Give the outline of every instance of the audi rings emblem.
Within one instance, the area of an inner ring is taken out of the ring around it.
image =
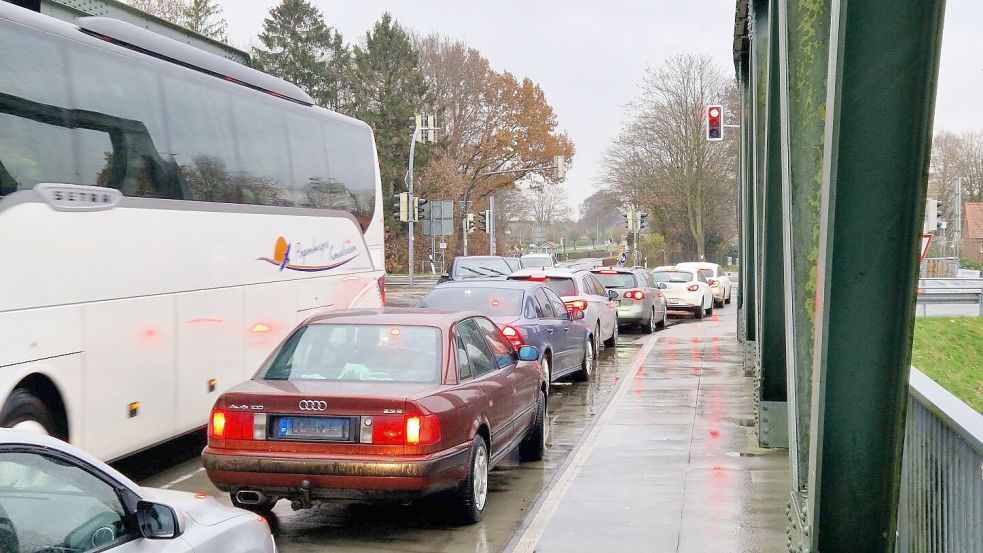
[[[302,411],[324,411],[327,407],[326,401],[318,400],[301,400],[299,403],[299,409]]]

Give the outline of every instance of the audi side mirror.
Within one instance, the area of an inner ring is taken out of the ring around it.
[[[664,282],[659,282],[658,284],[658,288],[661,289],[667,289],[669,288],[667,284]]]
[[[569,314],[570,320],[582,320],[585,318],[585,314],[583,310],[576,309],[578,310],[573,310],[568,312]]]
[[[168,504],[144,500],[140,500],[137,505],[136,520],[141,534],[144,538],[157,540],[174,539],[180,536],[183,532],[183,522],[173,507]]]
[[[618,299],[620,293],[616,290],[608,290],[607,293],[609,300],[613,300]]]

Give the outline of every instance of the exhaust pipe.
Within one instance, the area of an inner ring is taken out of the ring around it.
[[[237,502],[243,505],[258,505],[266,501],[265,495],[261,492],[254,490],[239,490],[235,496]]]

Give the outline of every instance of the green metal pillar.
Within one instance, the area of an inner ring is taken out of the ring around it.
[[[832,0],[818,258],[812,409],[810,423],[808,528],[811,550],[827,552],[894,552],[894,548],[914,308],[918,245],[928,172],[944,0],[908,0],[901,5],[895,0]]]
[[[778,30],[777,1],[769,1],[763,18],[768,30],[766,70],[761,74],[766,87],[763,142],[764,164],[761,182],[763,215],[762,258],[759,350],[761,367],[759,423],[759,444],[764,447],[787,447],[787,397],[785,304],[786,288],[784,269],[782,169],[781,159],[782,141],[780,109],[779,48],[780,44]],[[753,8],[760,9],[757,2]]]
[[[798,526],[805,526],[801,514],[805,505],[804,494],[807,488],[812,363],[815,325],[815,307],[824,143],[826,86],[829,48],[830,0],[779,0],[777,17],[779,42],[780,114],[782,121],[782,171],[786,296],[786,355],[788,371],[788,439],[794,446],[791,452],[792,500]]]

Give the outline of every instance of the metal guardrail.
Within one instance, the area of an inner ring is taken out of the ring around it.
[[[939,287],[931,287],[929,288],[920,288],[916,300],[917,304],[974,304],[979,306],[979,316],[983,316],[983,289],[979,289],[975,290],[967,288]]]
[[[423,275],[414,275],[414,287],[427,288],[431,288],[436,285],[439,276]],[[387,286],[400,287],[409,287],[409,280],[408,275],[388,274],[385,278],[385,282]]]
[[[913,367],[910,376],[907,421],[903,458],[901,492],[898,515],[898,553],[983,553],[983,416]]]

